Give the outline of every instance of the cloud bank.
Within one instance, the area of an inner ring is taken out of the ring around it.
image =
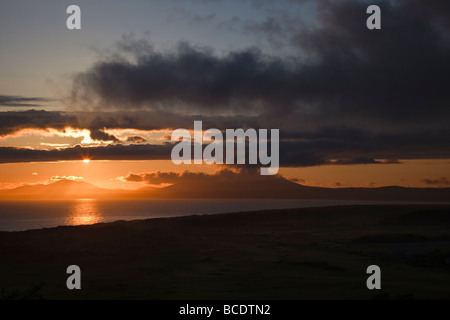
[[[375,1],[382,9],[382,30],[370,31],[365,26],[367,2],[362,1],[335,1],[321,0],[314,2],[317,10],[312,22],[297,20],[287,10],[276,13],[268,11],[266,20],[258,21],[242,21],[235,25],[240,31],[266,38],[289,48],[288,54],[267,53],[256,47],[218,53],[213,48],[182,42],[172,50],[157,51],[151,42],[125,35],[107,57],[100,59],[90,68],[75,75],[66,101],[70,106],[69,112],[29,111],[2,112],[0,116],[0,136],[11,134],[25,128],[52,129],[63,130],[67,127],[89,130],[92,139],[112,143],[97,149],[72,148],[45,151],[0,147],[1,161],[39,161],[43,159],[78,159],[80,151],[91,153],[100,159],[170,159],[171,145],[147,145],[144,137],[130,135],[126,140],[134,145],[125,146],[107,129],[169,130],[179,128],[192,129],[194,120],[202,120],[205,128],[280,128],[280,161],[282,166],[308,166],[332,164],[350,165],[395,163],[405,159],[450,158],[450,132],[448,128],[450,93],[446,85],[450,67],[450,2],[442,0],[387,0]],[[211,23],[219,18],[213,12],[201,17],[186,13],[200,23]],[[34,103],[14,96],[0,96],[0,102]],[[263,11],[266,5],[262,1],[257,7]]]

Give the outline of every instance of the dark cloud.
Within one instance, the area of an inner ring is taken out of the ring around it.
[[[33,107],[40,106],[44,103],[48,102],[53,101],[52,99],[39,97],[26,97],[20,96],[4,95],[0,95],[0,106],[7,107]]]
[[[321,133],[308,133],[292,135],[286,134],[280,142],[280,165],[286,167],[302,167],[335,164],[336,165],[376,164],[382,165],[399,163],[401,159],[441,159],[450,158],[450,151],[447,146],[450,140],[448,135],[428,135],[421,133],[402,135],[370,135],[366,133],[343,132],[332,134],[326,131]],[[118,159],[123,160],[127,159],[132,160],[169,160],[173,146],[169,141],[162,145],[141,144],[125,145],[118,144],[100,147],[83,148],[78,146],[73,148],[54,150],[36,150],[4,147],[0,147],[0,162],[10,162],[70,160],[77,160],[88,157],[100,160],[105,159],[111,160]],[[133,137],[134,143],[140,143],[138,137]],[[106,141],[111,141],[112,137],[105,137]]]
[[[91,129],[90,131],[90,135],[91,139],[99,141],[107,141],[118,142],[119,140],[113,135],[111,135],[101,130],[97,129]]]
[[[431,6],[422,1],[376,1],[382,9],[382,30],[371,31],[366,28],[366,3],[355,1],[323,1],[318,1],[318,23],[316,27],[298,28],[283,27],[286,22],[271,17],[258,25],[245,25],[246,30],[274,35],[288,31],[291,45],[298,49],[298,55],[290,57],[268,57],[255,48],[219,55],[207,48],[198,48],[185,43],[172,52],[155,52],[151,45],[143,46],[141,41],[127,41],[128,48],[137,47],[134,59],[114,58],[100,62],[90,69],[77,75],[74,80],[71,99],[73,103],[94,105],[106,108],[148,108],[154,110],[163,108],[176,112],[200,111],[211,112],[251,111],[281,116],[287,113],[300,119],[310,114],[316,114],[318,119],[361,121],[361,126],[373,125],[374,121],[396,124],[431,124],[446,125],[442,119],[449,116],[448,102],[450,95],[445,84],[450,68],[449,13],[443,9],[449,5],[442,1],[433,0]]]
[[[125,145],[118,144],[98,147],[85,147],[77,146],[63,149],[41,150],[35,150],[26,148],[6,147],[0,147],[0,163],[27,162],[52,161],[69,160],[80,160],[88,158],[95,160],[165,160],[170,159],[170,154],[172,146],[168,144],[164,145]]]
[[[85,71],[74,76],[69,99],[73,108],[71,113],[35,111],[2,113],[0,117],[0,136],[28,127],[62,129],[66,126],[91,129],[91,136],[101,140],[116,141],[104,131],[117,128],[150,130],[185,128],[192,129],[194,120],[203,120],[203,128],[280,128],[280,161],[282,166],[307,166],[333,164],[372,164],[395,163],[405,159],[450,158],[450,132],[448,128],[450,93],[446,85],[450,67],[450,2],[441,0],[420,1],[392,0],[373,1],[382,9],[382,29],[373,31],[365,28],[367,2],[318,0],[316,25],[306,25],[288,12],[275,14],[260,22],[235,20],[243,31],[281,40],[290,47],[290,55],[270,56],[255,48],[219,54],[208,48],[182,43],[173,51],[156,52],[149,41],[126,36],[116,45],[117,51]],[[169,160],[170,148],[166,146],[161,157]],[[127,141],[143,143],[134,137]],[[264,7],[265,1],[260,1],[257,6]]]
[[[73,112],[72,115],[75,115],[80,125],[86,128],[97,129],[101,130],[106,129],[127,129],[152,130],[185,128],[189,129],[193,127],[194,120],[202,120],[205,128],[216,128],[221,129],[232,128],[238,125],[247,128],[251,127],[256,128],[259,126],[257,117],[253,116],[238,115],[230,116],[224,116],[220,115],[208,116],[197,114],[193,114],[187,115],[168,112],[163,110],[159,111],[148,111],[140,110],[142,111],[92,112]]]
[[[293,34],[304,28],[308,27],[300,17],[300,10],[295,10],[292,12],[280,11],[271,9],[273,10],[265,10],[270,14],[262,20],[246,19],[235,16],[227,20],[218,23],[217,28],[226,30],[237,33],[241,33],[248,37],[252,38],[258,43],[262,45],[268,44],[271,49],[279,52],[288,47]]]
[[[124,178],[125,181],[132,182],[143,182],[144,180],[143,176],[142,175],[138,175],[130,173],[127,177]]]
[[[402,159],[430,159],[437,158],[444,159],[450,157],[450,150],[447,146],[450,142],[450,131],[429,132],[425,131],[409,133],[398,132],[390,133],[375,133],[359,130],[326,128],[319,131],[311,132],[298,132],[294,134],[285,133],[284,138],[280,143],[280,166],[308,166],[332,164],[390,164],[397,163]]]
[[[125,181],[136,182],[144,182],[151,185],[174,184],[181,184],[194,186],[201,184],[209,183],[216,186],[220,186],[222,184],[243,182],[248,183],[261,181],[262,182],[272,181],[275,179],[285,180],[286,179],[278,175],[274,176],[261,176],[257,168],[255,167],[236,167],[232,170],[228,169],[223,169],[211,174],[200,172],[195,172],[185,171],[181,172],[165,171],[160,171],[148,173],[136,174],[130,174],[124,178]]]
[[[251,127],[256,128],[259,126],[257,118],[253,116],[217,116],[185,115],[175,114],[163,111],[109,112],[69,112],[34,110],[28,110],[26,111],[16,111],[0,112],[0,136],[10,134],[26,128],[43,129],[51,128],[61,130],[67,127],[71,127],[77,129],[87,129],[93,131],[94,136],[101,137],[102,133],[98,132],[107,129],[128,129],[151,130],[171,129],[184,128],[191,129],[195,120],[202,120],[205,127],[223,129],[235,127],[237,125],[247,128]],[[112,137],[103,135],[106,139],[102,140],[111,140]]]
[[[438,178],[431,179],[429,178],[422,179],[419,181],[428,185],[439,186],[450,186],[450,179],[445,177],[440,177]]]
[[[258,49],[252,49],[231,53],[218,59],[209,49],[193,47],[187,44],[180,44],[175,52],[168,54],[162,54],[151,51],[144,56],[137,57],[136,64],[119,60],[98,63],[91,69],[76,76],[73,83],[72,104],[87,104],[99,107],[120,109],[125,108],[139,109],[143,108],[173,110],[232,110],[257,109],[259,103],[285,104],[297,99],[295,84],[291,82],[293,74],[283,62],[277,59],[264,57]]]
[[[365,12],[367,3],[355,1],[319,1],[318,13],[321,24],[317,29],[303,30],[293,36],[292,42],[307,53],[312,60],[310,66],[302,73],[308,80],[305,84],[305,98],[333,117],[348,115],[383,119],[390,122],[420,122],[431,120],[441,124],[439,117],[449,115],[448,102],[450,96],[445,84],[450,65],[448,57],[450,50],[448,34],[450,30],[448,23],[440,23],[438,18],[444,16],[450,19],[450,11],[442,12],[437,5],[448,6],[444,1],[433,1],[435,8],[429,8],[428,3],[421,1],[387,1],[376,1],[382,11],[382,30],[371,31],[364,27],[367,16]]]
[[[301,126],[294,128],[294,120],[292,129],[280,129],[280,166],[310,166],[332,164],[378,164],[395,163],[402,159],[419,159],[450,158],[450,130],[429,130],[425,129],[410,131],[401,130],[380,132],[341,126],[318,127],[310,128]],[[92,139],[106,141],[118,142],[117,138],[105,132],[104,129],[130,129],[151,130],[185,128],[193,130],[193,121],[203,119],[203,128],[218,128],[222,130],[229,128],[270,128],[271,124],[264,119],[251,116],[188,116],[152,111],[98,113],[94,112],[68,113],[29,110],[22,112],[2,112],[0,118],[0,135],[6,135],[25,128],[51,128],[62,130],[67,127],[90,130]],[[40,151],[13,149],[6,152],[3,148],[2,162],[27,161],[70,160],[80,158],[71,148],[66,153],[57,151],[50,153]],[[140,150],[133,147],[128,149],[117,146],[117,150],[124,153],[108,154],[109,159],[113,159],[115,154],[120,159],[137,157],[141,159],[153,159],[153,153],[142,154]],[[164,159],[170,160],[171,146],[165,146],[160,156]],[[143,144],[143,138],[137,136],[127,137],[127,142]],[[103,156],[105,151],[99,148],[99,156]],[[149,148],[148,144],[143,147]]]
[[[138,143],[142,143],[146,142],[146,139],[144,137],[140,136],[128,136],[126,140],[128,142]]]
[[[75,115],[62,112],[38,110],[29,110],[21,112],[14,111],[4,112],[0,112],[0,136],[2,136],[13,133],[20,130],[28,128],[39,129],[53,128],[58,130],[62,130],[66,127],[78,128],[79,126],[77,118]]]
[[[285,45],[283,40],[284,40],[286,34],[290,34],[293,21],[284,19],[286,20],[281,21],[273,17],[267,17],[264,21],[260,22],[251,21],[245,21],[241,27],[243,32],[255,34],[257,36],[264,36],[272,47],[277,48],[283,47]],[[300,23],[297,19],[296,24]],[[286,15],[285,18],[289,18]]]

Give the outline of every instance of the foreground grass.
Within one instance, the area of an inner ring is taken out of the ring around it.
[[[63,227],[22,232],[0,232],[0,290],[2,299],[379,299],[450,299],[450,206],[384,206],[350,206],[319,208],[309,208],[135,221],[72,227]],[[369,291],[366,287],[366,267],[373,264],[380,266],[382,271],[382,290]],[[82,290],[71,291],[66,288],[66,267],[73,264],[80,266],[82,273]]]

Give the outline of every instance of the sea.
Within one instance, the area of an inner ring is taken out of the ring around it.
[[[392,202],[386,202],[323,200],[301,200],[269,199],[138,199],[102,200],[94,199],[79,199],[77,200],[14,200],[0,201],[0,231],[21,231],[62,226],[86,225],[111,222],[121,220],[136,220],[185,216],[266,210],[275,209],[317,207],[343,205],[378,204],[392,204]]]

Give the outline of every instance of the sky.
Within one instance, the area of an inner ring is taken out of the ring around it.
[[[442,0],[385,0],[369,1],[247,0],[85,1],[47,1],[0,0],[0,188],[11,188],[26,184],[49,183],[63,179],[84,180],[105,188],[135,189],[146,185],[183,183],[184,171],[201,172],[217,178],[224,166],[190,165],[176,166],[170,161],[172,131],[178,128],[193,129],[194,120],[202,120],[204,128],[280,129],[280,176],[304,185],[332,187],[376,187],[390,185],[414,187],[450,187],[450,94],[446,84],[450,68],[450,2]],[[371,3],[381,7],[382,30],[368,30],[366,8]],[[71,3],[81,7],[81,30],[68,30],[66,9]],[[243,170],[233,168],[238,176]]]

